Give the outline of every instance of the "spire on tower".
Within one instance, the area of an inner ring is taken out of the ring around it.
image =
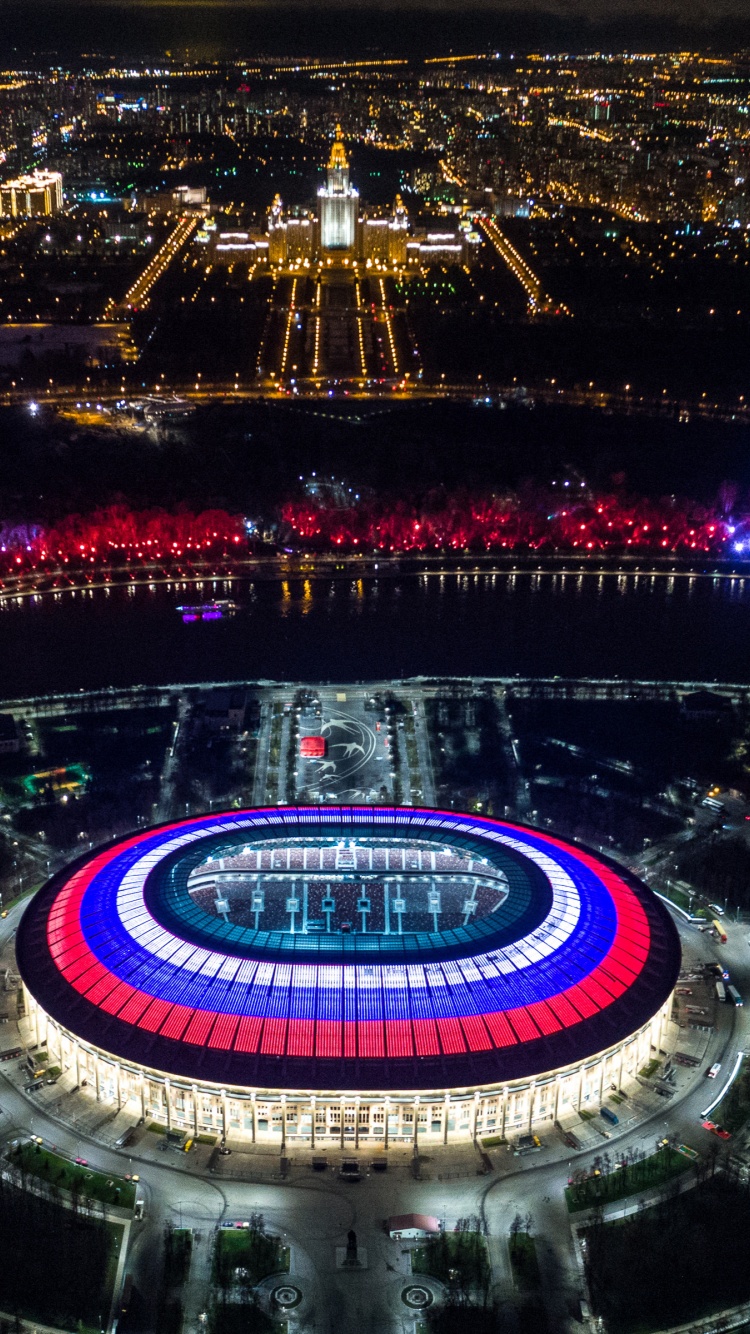
[[[335,138],[331,150],[328,162],[328,170],[334,170],[345,171],[348,167],[348,161],[344,144],[342,131],[340,123],[337,123],[335,131]]]

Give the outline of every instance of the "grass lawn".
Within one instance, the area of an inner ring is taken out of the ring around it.
[[[247,1229],[220,1229],[217,1238],[213,1266],[213,1282],[220,1287],[229,1287],[240,1269],[247,1271],[247,1283],[252,1287],[270,1274],[288,1272],[290,1260],[288,1248],[281,1245],[278,1237]]]
[[[746,1059],[736,1080],[720,1103],[711,1113],[711,1118],[733,1134],[740,1130],[750,1118],[750,1063]]]
[[[524,1232],[520,1232],[511,1237],[509,1243],[509,1253],[512,1271],[516,1284],[521,1291],[528,1292],[533,1292],[539,1289],[541,1281],[536,1253],[535,1238]]]
[[[7,1159],[13,1166],[58,1188],[72,1194],[78,1194],[80,1199],[88,1198],[107,1205],[119,1205],[125,1208],[134,1208],[136,1188],[134,1184],[120,1177],[98,1172],[88,1167],[79,1166],[33,1142],[28,1142],[14,1147]]]
[[[191,1229],[172,1229],[165,1235],[165,1270],[172,1286],[178,1286],[183,1284],[187,1277],[190,1266],[193,1238]]]
[[[660,1061],[656,1058],[651,1058],[647,1064],[638,1072],[641,1077],[646,1078],[650,1078],[660,1066]]]
[[[658,891],[663,897],[667,898],[686,912],[692,912],[692,903],[697,896],[693,895],[692,898],[673,885],[668,887],[666,884],[664,886],[658,885]]]
[[[44,882],[39,881],[26,890],[12,897],[2,901],[2,910],[6,913],[17,904],[29,898],[34,895]]]
[[[683,1173],[691,1167],[690,1161],[676,1150],[667,1147],[639,1162],[626,1165],[611,1172],[573,1183],[564,1189],[568,1208],[571,1213],[591,1208],[597,1205],[615,1201],[647,1189],[661,1185]]]

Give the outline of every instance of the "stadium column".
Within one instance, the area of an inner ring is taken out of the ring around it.
[[[603,1088],[605,1064],[605,1059],[602,1055],[600,1059],[599,1101],[600,1107],[603,1099]]]
[[[25,1003],[26,1012],[32,1017],[33,1025],[33,1032],[35,1044],[38,1046],[39,1042],[39,1008],[35,1000],[28,991],[24,983]]]
[[[665,1032],[668,1020],[668,1010],[667,1006],[664,1006],[659,1017],[659,1050],[664,1049],[664,1045],[666,1040],[666,1034]]]
[[[472,1123],[472,1140],[476,1143],[478,1124],[480,1095],[478,1089],[474,1094],[473,1114]]]
[[[227,1102],[227,1096],[226,1092],[223,1088],[220,1092],[221,1107],[222,1125],[222,1136],[224,1141],[226,1140],[228,1127]]]
[[[172,1112],[171,1091],[169,1078],[165,1076],[164,1085],[164,1089],[166,1106],[167,1126],[167,1130],[170,1131],[172,1127]]]
[[[625,1046],[624,1042],[620,1045],[618,1079],[617,1083],[618,1087],[618,1092],[620,1092],[622,1087],[622,1083],[624,1059]]]
[[[418,1152],[418,1130],[419,1114],[420,1100],[418,1096],[415,1096],[414,1100],[413,1121],[414,1119],[413,1132],[414,1153]]]
[[[556,1079],[554,1105],[554,1112],[553,1119],[556,1123],[558,1119],[559,1100],[561,1087],[562,1077],[559,1073]]]
[[[286,1149],[286,1114],[287,1103],[286,1094],[282,1093],[281,1098],[281,1155],[284,1156]]]
[[[192,1093],[193,1121],[194,1134],[197,1139],[198,1133],[198,1092],[197,1085],[193,1084],[191,1089]]]
[[[75,1083],[77,1088],[80,1088],[80,1047],[78,1041],[74,1039],[73,1047],[75,1067]]]
[[[256,1117],[257,1113],[256,1100],[256,1093],[253,1089],[251,1093],[251,1141],[254,1145],[256,1141]]]
[[[311,1148],[315,1149],[315,1127],[316,1105],[316,1099],[314,1095],[311,1095],[310,1101],[311,1131]]]
[[[355,1099],[355,1149],[359,1149],[359,1127],[360,1105],[360,1098],[358,1095]]]
[[[536,1086],[535,1081],[532,1080],[529,1087],[529,1110],[528,1129],[527,1133],[531,1133],[531,1128],[533,1120]]]
[[[122,1107],[122,1088],[121,1079],[122,1073],[120,1063],[115,1063],[115,1083],[117,1107],[118,1113]]]
[[[384,1147],[387,1151],[389,1140],[389,1128],[390,1106],[390,1100],[387,1096],[384,1101]]]
[[[100,1063],[98,1055],[95,1055],[94,1060],[95,1092],[96,1101],[100,1102]]]
[[[139,1076],[141,1099],[141,1113],[144,1123],[145,1123],[147,1105],[146,1084],[146,1080],[142,1072],[140,1072]]]
[[[501,1138],[505,1138],[505,1133],[508,1101],[508,1088],[506,1084],[503,1089],[502,1094],[502,1110],[501,1133]]]
[[[342,1096],[340,1100],[341,1105],[340,1110],[340,1147],[343,1152],[345,1141],[345,1100]]]
[[[447,1091],[444,1096],[443,1119],[443,1145],[447,1145],[450,1099]]]

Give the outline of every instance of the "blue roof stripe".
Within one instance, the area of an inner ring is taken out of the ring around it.
[[[175,843],[175,829],[151,831],[137,845],[124,849],[94,878],[81,906],[81,926],[91,951],[118,978],[161,999],[229,1013],[282,1015],[287,1013],[293,976],[304,967],[305,985],[294,983],[294,1015],[303,1019],[317,1016],[376,1019],[407,1014],[397,996],[410,997],[417,1016],[447,1018],[521,1006],[549,998],[586,977],[604,958],[614,939],[616,920],[612,900],[600,878],[571,851],[550,845],[529,831],[509,827],[515,846],[538,851],[567,874],[580,892],[580,916],[568,937],[545,958],[523,940],[500,952],[515,959],[520,966],[493,976],[467,977],[451,963],[428,965],[425,988],[410,979],[408,990],[403,986],[404,965],[377,962],[377,940],[373,940],[374,959],[365,976],[361,961],[342,964],[336,985],[331,986],[330,965],[309,960],[280,965],[271,973],[232,979],[193,972],[188,962],[202,956],[198,945],[177,965],[171,959],[180,946],[163,944],[165,931],[143,908],[134,918],[146,926],[137,944],[120,918],[116,901],[124,879],[146,855],[161,854]],[[306,833],[340,824],[345,819],[368,826],[397,823],[399,830],[423,830],[428,825],[445,829],[447,841],[452,833],[496,840],[502,828],[468,816],[427,815],[379,809],[374,813],[332,808],[302,814]],[[178,836],[195,833],[203,837],[236,831],[251,839],[255,828],[276,828],[281,838],[300,822],[292,810],[282,812],[208,817],[181,825]],[[226,953],[226,932],[203,917],[206,948]],[[496,954],[490,946],[485,955],[491,962]],[[161,955],[149,952],[162,941]],[[398,977],[400,992],[388,983]],[[482,972],[482,952],[475,955]]]

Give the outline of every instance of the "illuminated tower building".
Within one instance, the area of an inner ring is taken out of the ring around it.
[[[397,267],[403,267],[407,259],[407,241],[409,229],[409,221],[408,214],[401,195],[397,194],[394,204],[390,227],[389,261]]]
[[[392,211],[389,216],[378,213],[373,216],[366,216],[361,220],[360,243],[362,256],[368,264],[375,264],[384,267],[403,268],[407,262],[407,240],[409,233],[409,223],[408,214],[401,196],[397,195]]]
[[[307,213],[289,216],[285,211],[280,196],[277,194],[268,213],[268,257],[271,264],[276,266],[291,265],[308,262],[313,258],[315,236],[314,219]]]
[[[353,252],[356,245],[359,195],[349,182],[349,166],[340,128],[337,124],[336,134],[327,166],[327,183],[318,191],[318,206],[321,248],[323,252],[337,252],[340,256],[345,252]]]
[[[37,171],[3,183],[0,187],[0,216],[21,217],[34,217],[53,216],[61,212],[63,207],[63,194],[62,177],[59,172],[43,171]]]
[[[268,213],[269,259],[270,264],[281,265],[286,261],[286,225],[281,197],[277,194]]]

